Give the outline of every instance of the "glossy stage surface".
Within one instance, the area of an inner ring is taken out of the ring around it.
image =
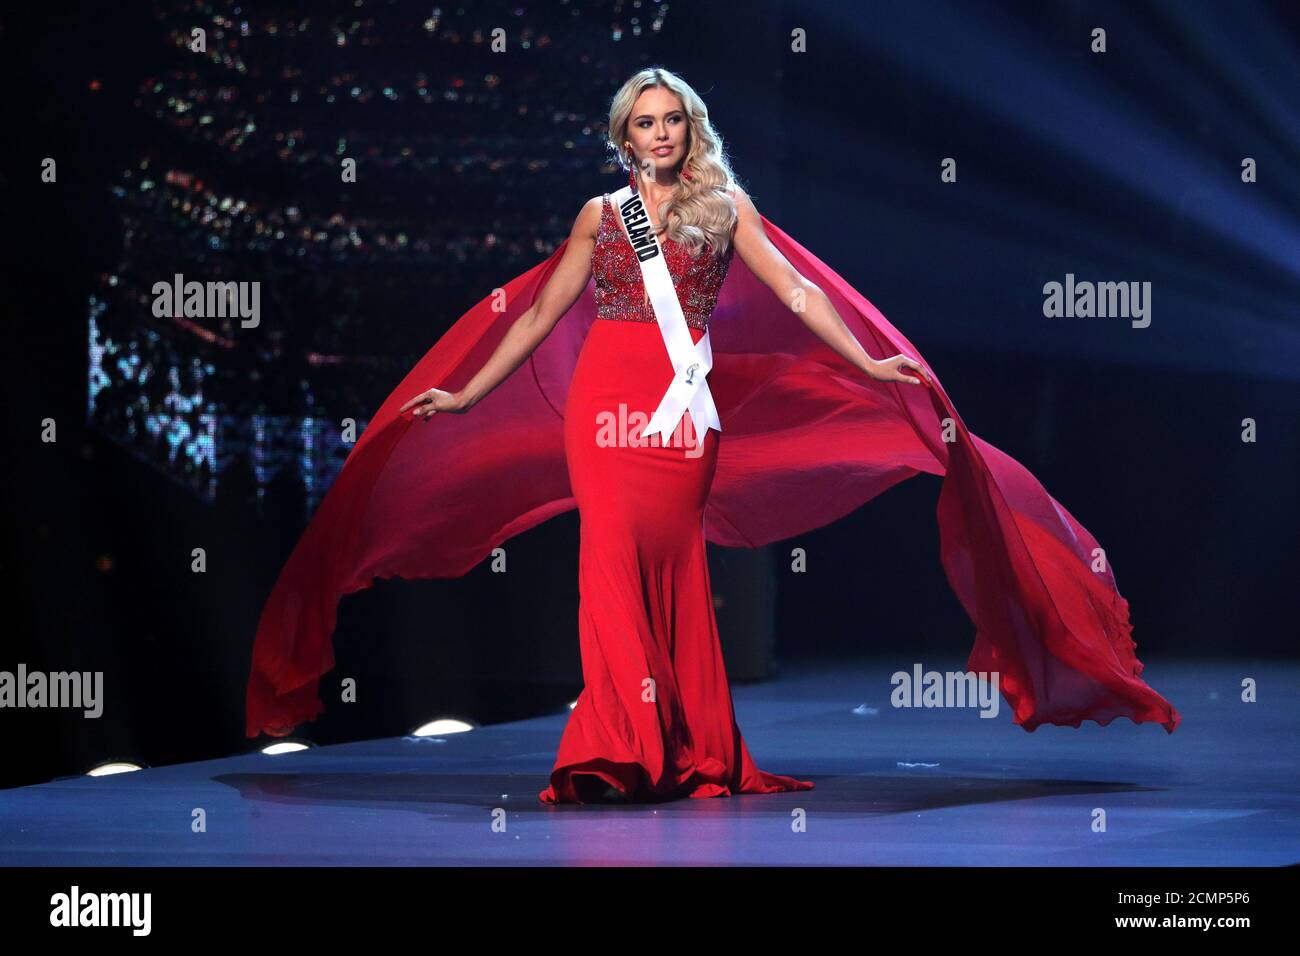
[[[1100,866],[1279,865],[1300,862],[1300,825],[1296,738],[1300,665],[1276,663],[1178,662],[1148,661],[1144,678],[1179,708],[1184,722],[1171,736],[1157,725],[1117,720],[1109,726],[1042,727],[1030,734],[1013,725],[1005,701],[994,718],[981,718],[975,709],[901,709],[890,706],[892,665],[872,663],[785,670],[777,680],[732,688],[739,725],[761,766],[816,782],[812,791],[682,800],[657,804],[545,805],[539,801],[568,712],[436,738],[394,738],[323,747],[276,757],[257,752],[100,778],[76,777],[0,792],[0,865],[715,865]],[[1258,681],[1260,703],[1240,701],[1243,676]],[[959,671],[962,660],[926,664]],[[200,808],[207,832],[192,830]]]

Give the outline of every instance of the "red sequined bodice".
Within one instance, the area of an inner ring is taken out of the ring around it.
[[[598,318],[624,321],[653,322],[657,320],[644,288],[640,265],[609,197],[605,193],[600,224],[592,257],[592,269]],[[714,256],[706,246],[694,258],[683,248],[661,234],[659,240],[688,326],[705,331],[735,250],[731,244],[723,256]]]

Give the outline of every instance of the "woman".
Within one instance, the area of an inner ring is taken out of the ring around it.
[[[373,417],[280,576],[260,621],[249,685],[247,733],[282,735],[320,713],[319,678],[334,666],[330,641],[338,599],[383,577],[448,577],[464,574],[501,542],[575,505],[581,517],[579,634],[585,685],[567,725],[543,803],[699,797],[812,788],[811,783],[758,770],[736,726],[713,615],[704,542],[753,547],[820,527],[920,471],[944,475],[938,510],[944,570],[977,629],[969,670],[996,671],[1017,723],[1029,731],[1044,722],[1078,726],[1083,719],[1157,721],[1172,733],[1181,717],[1141,679],[1125,602],[1096,540],[1018,463],[970,433],[915,349],[863,296],[762,216],[735,183],[702,101],[684,80],[664,69],[644,69],[613,97],[609,141],[630,173],[629,187],[588,201],[567,240],[550,258],[481,302],[445,334]]]
[[[481,371],[455,394],[434,387],[407,401],[401,408],[426,421],[439,412],[466,412],[523,362],[596,277],[597,320],[587,334],[568,393],[564,416],[566,458],[581,520],[579,636],[585,684],[566,726],[544,803],[587,802],[592,799],[698,797],[811,788],[813,784],[757,770],[736,725],[716,627],[707,567],[702,517],[716,466],[720,434],[686,409],[658,435],[648,425],[675,373],[631,242],[607,193],[590,200],[577,218],[566,252],[514,339],[507,337]],[[614,98],[608,129],[626,169],[640,228],[652,228],[661,244],[692,346],[702,341],[734,249],[782,301],[805,296],[808,326],[848,363],[877,381],[919,382],[920,366],[901,355],[877,363],[866,354],[820,291],[801,277],[766,239],[756,210],[731,175],[704,107],[690,88],[665,71],[647,71],[631,79]]]

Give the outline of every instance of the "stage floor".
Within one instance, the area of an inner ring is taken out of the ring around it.
[[[395,738],[323,747],[276,757],[257,752],[100,778],[76,777],[0,792],[0,865],[615,865],[1268,866],[1300,863],[1300,787],[1297,783],[1300,665],[1250,662],[1163,663],[1155,659],[1143,676],[1184,715],[1175,734],[1120,718],[1108,726],[1041,727],[1031,734],[1013,725],[1004,699],[995,718],[981,718],[975,709],[894,709],[889,702],[891,665],[862,663],[823,669],[787,667],[779,680],[733,690],[739,725],[760,768],[815,781],[816,790],[635,805],[543,805],[537,795],[546,785],[567,712],[438,738]],[[1260,703],[1240,702],[1242,676],[1258,680]],[[963,661],[925,662],[927,668],[961,670]],[[207,832],[193,832],[196,808],[203,811]],[[1094,826],[1104,810],[1105,832]]]

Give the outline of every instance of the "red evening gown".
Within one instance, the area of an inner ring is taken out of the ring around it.
[[[683,308],[707,316],[714,364],[707,378],[726,438],[710,431],[696,460],[658,450],[590,447],[592,405],[651,397],[667,383],[666,350],[655,324],[598,320],[594,281],[527,361],[469,412],[418,423],[400,405],[426,387],[458,390],[478,371],[517,318],[533,305],[567,249],[566,239],[544,261],[493,289],[440,338],[371,417],[279,576],[259,618],[246,695],[246,734],[283,736],[323,712],[321,679],[334,668],[332,638],[340,599],[383,578],[448,578],[464,575],[502,543],[559,514],[580,506],[584,546],[605,559],[584,562],[582,648],[588,686],[572,714],[560,751],[559,790],[573,783],[579,765],[605,758],[600,781],[647,788],[764,787],[734,726],[713,627],[701,538],[728,547],[760,547],[826,526],[919,472],[942,476],[935,515],[944,573],[975,628],[967,669],[996,672],[1015,724],[1030,732],[1044,723],[1077,727],[1085,720],[1155,722],[1172,734],[1181,719],[1177,709],[1143,680],[1126,599],[1118,592],[1113,557],[1019,461],[971,432],[923,355],[872,303],[815,255],[762,215],[766,236],[800,274],[821,288],[867,353],[879,360],[902,352],[928,365],[933,387],[871,380],[828,348],[735,256],[711,312],[683,300]],[[675,503],[646,520],[650,485]],[[655,680],[655,702],[640,705],[637,687],[647,676]],[[646,580],[648,592],[628,601],[628,583]],[[1108,451],[1097,449],[1097,474],[1109,474]],[[584,599],[590,594],[621,595],[625,604]]]
[[[675,373],[652,307],[646,300],[640,266],[607,194],[592,260],[597,316],[584,341],[568,392],[564,416],[565,451],[572,490],[580,514],[579,631],[584,687],[567,722],[549,785],[539,796],[546,803],[583,802],[610,785],[631,798],[651,800],[811,789],[813,784],[757,769],[737,727],[717,631],[706,558],[704,512],[717,463],[720,435],[716,430],[698,431],[688,410],[668,441],[640,435]],[[664,237],[664,254],[693,342],[702,338],[734,252],[716,258],[705,248],[695,258]]]

